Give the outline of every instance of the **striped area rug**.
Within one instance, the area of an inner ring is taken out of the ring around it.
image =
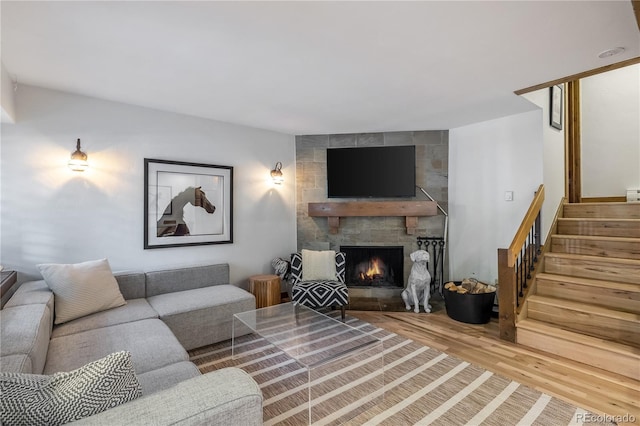
[[[367,354],[313,371],[311,393],[308,386],[309,378],[307,370],[256,334],[244,336],[236,340],[236,358],[231,357],[231,342],[227,341],[190,351],[190,357],[203,373],[226,367],[235,366],[247,371],[259,384],[264,396],[263,408],[265,425],[307,425],[311,414],[312,424],[385,425],[493,425],[499,426],[518,425],[597,425],[602,419],[582,409],[441,352],[349,316],[346,324],[372,334],[384,342],[384,377],[374,368],[377,357]],[[330,327],[308,338],[330,342],[335,338]]]

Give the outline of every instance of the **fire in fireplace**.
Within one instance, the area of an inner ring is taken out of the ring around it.
[[[404,287],[403,282],[403,273],[404,255],[402,246],[341,246],[340,250],[346,253],[346,277],[347,285],[365,287]]]

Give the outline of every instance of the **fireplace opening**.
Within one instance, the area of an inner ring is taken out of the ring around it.
[[[345,276],[347,285],[355,287],[371,287],[404,288],[403,270],[404,262],[404,253],[403,246],[341,246],[340,251],[345,252],[346,258],[346,265]]]

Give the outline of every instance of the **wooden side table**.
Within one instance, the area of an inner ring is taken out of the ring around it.
[[[256,307],[257,309],[275,305],[280,303],[281,293],[281,278],[277,275],[269,275],[257,275],[249,277],[249,291],[256,297]]]

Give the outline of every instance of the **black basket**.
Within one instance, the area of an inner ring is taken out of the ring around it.
[[[489,322],[491,317],[496,292],[473,294],[468,293],[462,294],[445,289],[443,291],[447,315],[453,319],[461,322],[473,324],[483,324]],[[460,285],[460,281],[453,283]]]

